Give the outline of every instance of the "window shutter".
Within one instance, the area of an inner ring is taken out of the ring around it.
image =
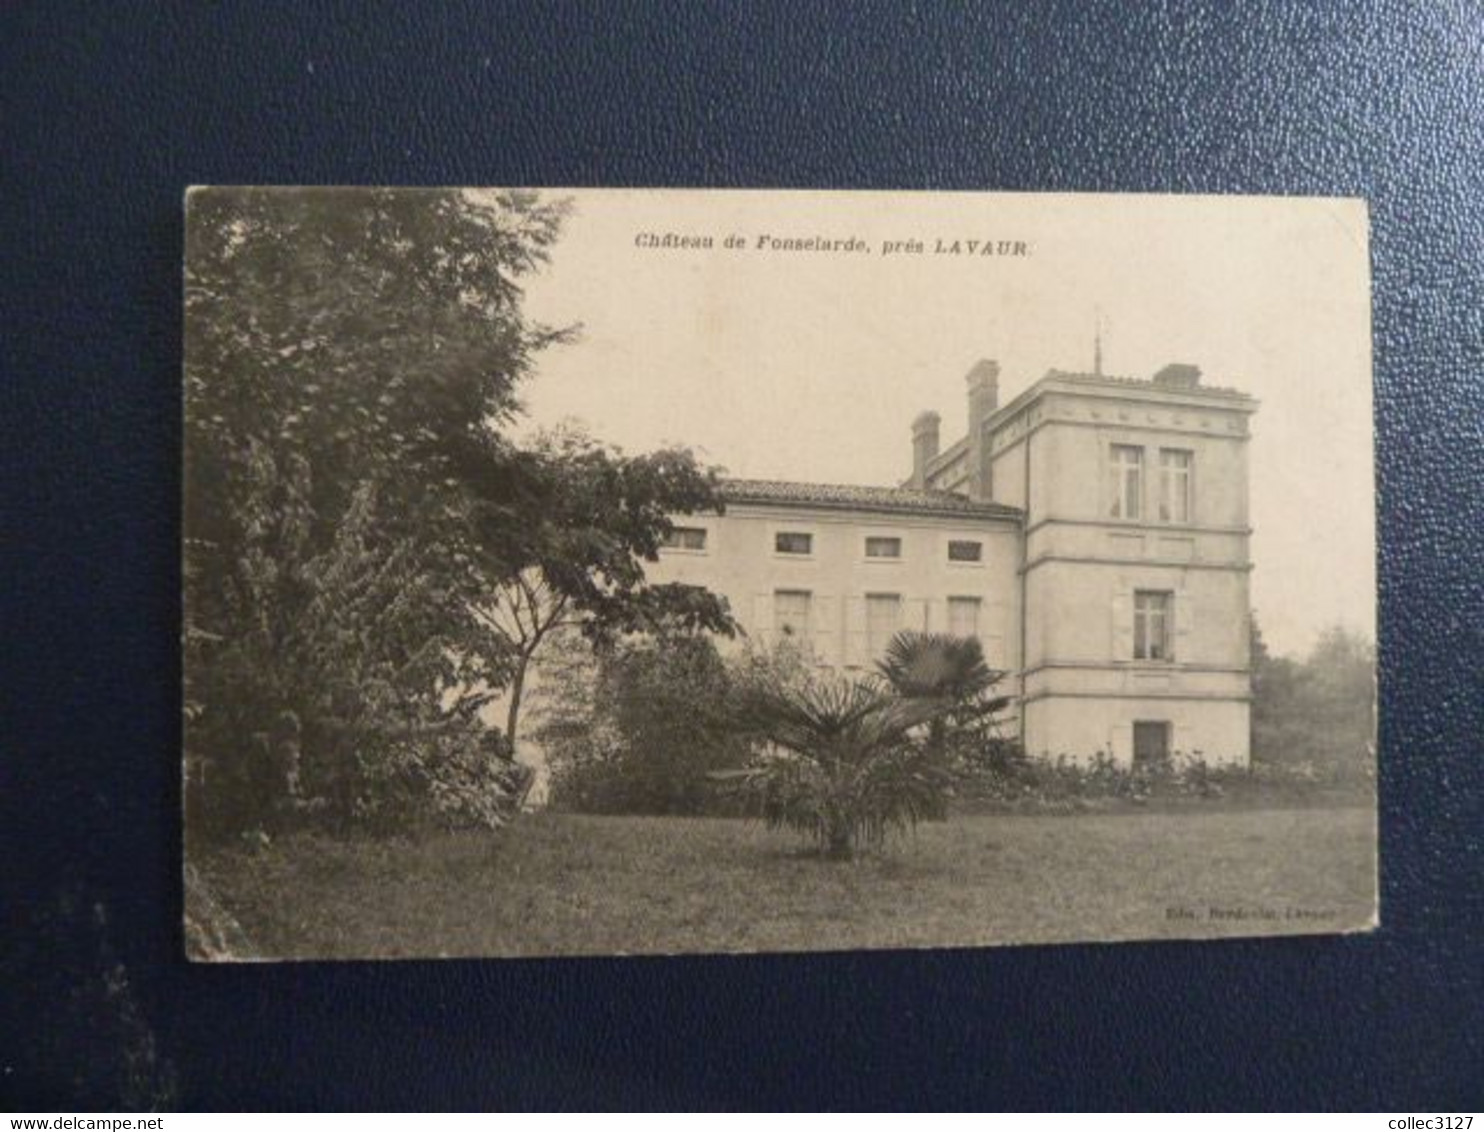
[[[813,647],[817,658],[821,663],[833,666],[840,664],[838,652],[839,622],[838,598],[830,595],[815,595],[810,614],[810,625]]]
[[[1189,661],[1196,618],[1195,600],[1191,591],[1182,587],[1173,596],[1173,612],[1175,632],[1174,651],[1174,660]]]
[[[979,618],[979,638],[988,664],[995,669],[1003,667],[1007,652],[1005,641],[1008,607],[1004,601],[988,601],[981,604]]]
[[[1133,604],[1131,590],[1121,585],[1114,592],[1111,603],[1111,646],[1112,659],[1125,660],[1133,658]]]
[[[1102,464],[1097,480],[1100,488],[1097,515],[1101,518],[1111,517],[1115,490],[1114,482],[1116,473],[1112,460],[1111,446],[1103,440],[1101,431],[1098,432],[1098,438]]]
[[[928,625],[928,601],[924,599],[908,599],[903,602],[902,620],[900,630],[927,631]]]
[[[1186,523],[1195,524],[1202,521],[1196,517],[1196,453],[1190,453],[1190,462],[1186,468],[1186,506],[1190,508],[1186,516]]]
[[[774,622],[774,599],[771,593],[756,594],[753,603],[753,624],[750,632],[755,639],[771,643],[776,637]]]
[[[948,631],[949,627],[946,598],[935,598],[928,601],[926,628],[928,632],[937,633],[943,633]]]
[[[844,663],[848,666],[864,666],[867,662],[867,637],[865,603],[864,598],[852,596],[846,599],[845,638]]]

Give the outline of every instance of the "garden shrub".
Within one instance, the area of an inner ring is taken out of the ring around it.
[[[693,815],[735,812],[736,807],[711,787],[710,773],[744,764],[750,752],[749,743],[732,729],[734,677],[708,636],[687,633],[632,638],[588,661],[580,641],[567,643],[565,660],[549,667],[536,737],[545,751],[551,774],[548,801],[553,808],[592,813]]]
[[[1329,772],[1307,763],[1296,767],[1275,767],[1254,763],[1251,767],[1209,762],[1198,753],[1174,753],[1167,762],[1137,767],[1115,761],[1106,751],[1098,751],[1091,759],[1016,757],[975,778],[960,794],[993,807],[1026,812],[1073,811],[1157,802],[1192,803],[1222,802],[1258,805],[1312,805],[1361,801],[1370,794],[1371,783],[1347,773]]]

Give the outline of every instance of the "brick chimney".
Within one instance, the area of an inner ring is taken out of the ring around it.
[[[981,360],[972,367],[965,379],[968,389],[968,430],[971,435],[978,431],[984,420],[998,408],[998,386],[999,364],[992,360]]]
[[[1171,389],[1192,389],[1199,386],[1201,374],[1199,367],[1188,363],[1169,363],[1153,375],[1152,382],[1158,386]]]
[[[966,375],[968,414],[967,442],[970,473],[968,484],[970,497],[977,500],[986,500],[991,497],[989,440],[986,427],[987,421],[998,408],[998,388],[999,366],[997,361],[985,359],[976,363]]]
[[[929,464],[940,452],[940,429],[941,419],[938,413],[931,411],[925,411],[917,416],[912,424],[913,468],[911,485],[919,490],[927,485],[927,469]]]

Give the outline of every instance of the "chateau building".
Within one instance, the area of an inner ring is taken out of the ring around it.
[[[1245,765],[1250,752],[1248,439],[1255,400],[1239,391],[1203,385],[1197,367],[1174,363],[1145,380],[1051,371],[1001,407],[998,364],[981,360],[967,375],[968,432],[944,449],[938,413],[924,412],[912,424],[912,472],[899,487],[868,488],[768,481],[728,481],[725,515],[680,516],[652,580],[699,584],[725,596],[747,635],[767,641],[785,635],[808,645],[819,665],[851,672],[871,669],[896,631],[907,628],[979,637],[990,665],[1006,671],[1020,738],[1031,755],[1085,759],[1103,750],[1122,763],[1156,761],[1178,752]]]

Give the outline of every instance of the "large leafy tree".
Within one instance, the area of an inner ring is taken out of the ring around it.
[[[1327,778],[1367,780],[1374,772],[1375,700],[1375,646],[1363,636],[1336,625],[1325,630],[1307,656],[1301,659],[1273,655],[1266,646],[1255,616],[1251,620],[1252,664],[1252,755],[1254,763],[1310,773]]]
[[[185,296],[185,460],[187,748],[193,783],[227,825],[259,820],[270,806],[308,790],[342,816],[363,816],[407,795],[486,813],[491,783],[477,713],[489,687],[506,674],[502,645],[468,610],[490,564],[469,533],[470,483],[489,501],[518,461],[499,430],[517,411],[516,388],[538,350],[561,337],[522,318],[519,278],[542,263],[559,230],[563,210],[527,194],[473,195],[455,191],[211,189],[193,192],[188,203]],[[520,522],[516,508],[487,513],[479,546],[496,545],[491,524]]]
[[[506,642],[510,671],[506,707],[506,736],[515,743],[528,673],[544,645],[562,629],[575,629],[594,647],[606,650],[624,635],[711,632],[731,637],[737,628],[724,599],[696,586],[648,583],[642,563],[657,561],[662,540],[672,529],[670,514],[721,510],[716,472],[702,468],[687,449],[671,449],[629,457],[571,427],[543,433],[520,458],[521,510],[527,519],[514,532],[499,528],[489,547],[502,568],[498,580],[473,606],[481,624]]]
[[[549,656],[543,659],[539,692],[533,698],[536,735],[551,771],[551,804],[556,807],[584,812],[668,814],[701,814],[727,810],[710,777],[714,772],[743,766],[752,753],[745,736],[728,725],[734,674],[708,633],[675,632],[631,637],[596,653],[576,633],[559,635]]]
[[[297,456],[308,460],[312,546],[322,548],[359,483],[373,478],[393,492],[385,520],[422,532],[445,516],[451,490],[509,459],[498,430],[518,409],[516,390],[535,354],[562,334],[526,323],[521,311],[519,278],[541,264],[558,233],[563,210],[527,194],[472,195],[455,191],[226,189],[193,192],[188,209],[185,337],[187,521],[192,533],[228,555],[241,539],[241,474],[254,444],[264,445],[279,464]]]
[[[529,323],[521,309],[521,278],[542,265],[560,229],[564,208],[531,194],[446,191],[221,189],[192,192],[187,210],[185,504],[187,750],[196,796],[217,802],[219,825],[254,823],[275,806],[313,804],[350,819],[426,806],[488,821],[511,788],[508,743],[482,724],[482,712],[499,689],[522,676],[531,644],[489,614],[502,594],[549,595],[562,617],[579,616],[593,641],[664,618],[724,629],[727,620],[714,599],[644,586],[637,557],[653,557],[668,525],[664,512],[713,502],[714,482],[683,452],[625,459],[594,444],[544,444],[523,452],[507,436],[520,407],[516,393],[539,351],[567,335]]]

